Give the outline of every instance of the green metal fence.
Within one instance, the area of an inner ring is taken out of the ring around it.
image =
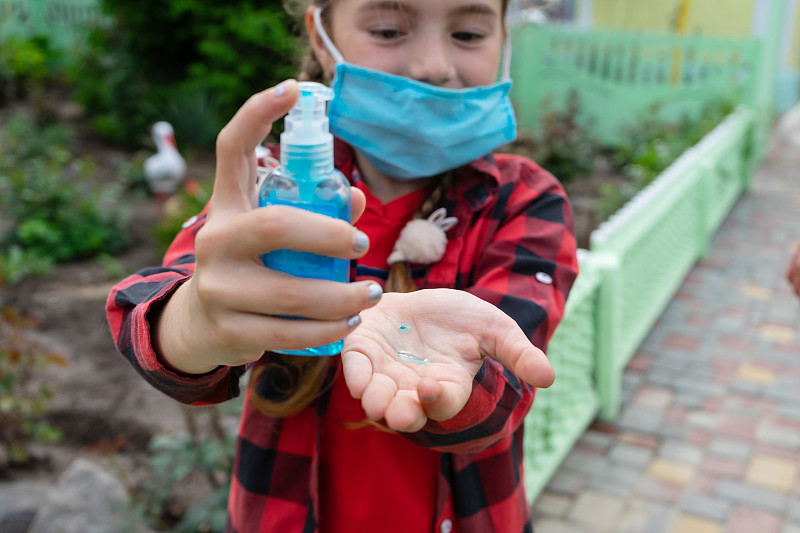
[[[622,126],[636,122],[656,104],[658,113],[666,120],[676,120],[685,114],[697,114],[705,103],[725,98],[755,108],[760,88],[759,79],[763,74],[763,41],[756,38],[718,38],[596,30],[584,31],[565,27],[528,25],[516,26],[512,31],[513,55],[512,68],[514,83],[512,97],[522,131],[539,132],[542,109],[562,109],[570,92],[577,91],[584,119],[596,137],[610,144],[620,141]]]
[[[612,421],[618,413],[624,368],[695,262],[707,252],[711,237],[747,184],[754,166],[757,112],[742,106],[677,160],[648,187],[593,233],[588,257],[581,261],[581,272],[569,297],[564,318],[552,340],[548,354],[556,372],[556,381],[552,388],[538,391],[534,408],[526,419],[525,480],[529,498],[535,499],[574,443],[597,415]]]
[[[597,318],[599,314],[598,290],[600,285],[600,270],[591,264],[583,266],[569,297],[564,319],[551,340],[549,355],[557,377],[552,387],[537,391],[535,407],[526,418],[524,446],[526,491],[529,496],[538,494],[576,440],[596,416],[599,408],[599,394],[596,382],[596,347],[599,343]]]
[[[98,0],[0,0],[0,44],[11,37],[29,37],[43,35],[49,37],[53,45],[59,47],[68,47],[85,33],[86,24],[102,21],[103,16]]]
[[[694,263],[707,253],[711,236],[747,184],[751,170],[754,112],[744,107],[723,122],[697,145],[688,151],[631,202],[592,234],[591,251],[606,256],[606,262],[616,266],[604,268],[603,282],[611,287],[601,298],[601,311],[615,317],[606,345],[598,347],[599,385],[602,415],[606,418],[615,418],[619,404],[620,382],[623,369]]]

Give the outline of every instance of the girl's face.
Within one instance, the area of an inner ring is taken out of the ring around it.
[[[443,87],[456,89],[491,84],[496,80],[505,39],[501,0],[333,0],[329,17],[331,38],[347,62]],[[314,30],[309,28],[312,46],[326,73],[332,74],[335,63]]]

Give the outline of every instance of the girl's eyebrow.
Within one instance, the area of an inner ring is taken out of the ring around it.
[[[492,7],[484,3],[480,3],[476,2],[471,4],[465,5],[460,6],[454,10],[454,13],[460,15],[469,14],[473,14],[491,16],[498,16],[497,11]]]
[[[372,0],[362,4],[359,8],[359,12],[366,12],[374,10],[378,10],[409,13],[416,12],[415,8],[407,3],[396,0]],[[481,2],[475,2],[466,5],[462,5],[453,10],[453,14],[458,15],[473,14],[489,16],[498,16],[497,11],[491,6]]]
[[[358,9],[359,12],[367,12],[377,10],[399,12],[406,12],[406,13],[414,11],[414,8],[406,3],[395,0],[372,0],[361,5]]]

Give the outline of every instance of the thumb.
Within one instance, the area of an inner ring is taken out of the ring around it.
[[[484,331],[484,336],[482,342],[482,353],[489,354],[502,363],[516,374],[519,378],[535,387],[546,388],[553,384],[555,376],[552,366],[544,352],[532,344],[525,334],[513,319],[503,313],[503,318],[492,321]]]
[[[288,113],[296,101],[298,92],[297,81],[287,80],[274,87],[251,96],[222,130],[217,138],[216,149],[217,162],[215,182],[211,208],[213,213],[226,212],[239,213],[251,209],[250,202],[257,178],[255,151],[256,146],[261,143],[271,130],[273,122]]]

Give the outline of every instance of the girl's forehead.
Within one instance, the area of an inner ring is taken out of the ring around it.
[[[333,6],[345,6],[349,9],[364,12],[375,10],[379,11],[418,12],[424,13],[435,10],[456,14],[470,13],[491,15],[495,14],[500,16],[503,10],[504,0],[332,0]]]

